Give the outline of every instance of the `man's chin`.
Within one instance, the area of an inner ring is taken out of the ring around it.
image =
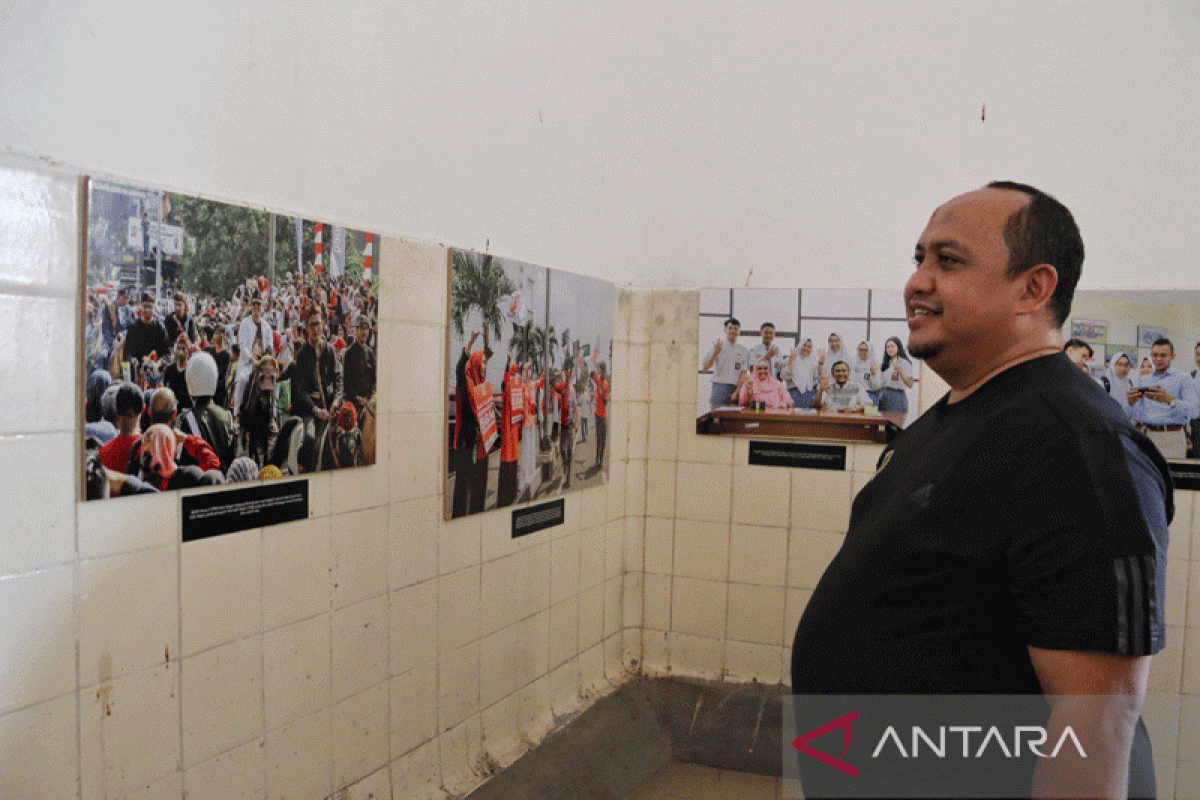
[[[943,344],[939,342],[919,343],[914,344],[910,340],[909,347],[909,354],[913,357],[922,360],[927,360],[935,357],[940,354],[943,348]]]

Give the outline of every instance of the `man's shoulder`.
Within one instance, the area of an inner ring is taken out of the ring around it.
[[[1040,409],[1046,425],[1077,431],[1127,431],[1133,428],[1124,412],[1098,381],[1080,370],[1067,359],[1057,355],[1032,360],[1013,367],[1012,380],[1007,382],[1013,387],[1013,399],[1035,415]]]

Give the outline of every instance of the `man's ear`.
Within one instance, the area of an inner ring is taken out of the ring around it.
[[[1047,263],[1041,263],[1022,273],[1017,279],[1021,283],[1017,309],[1019,313],[1027,314],[1039,311],[1047,306],[1057,286],[1058,277],[1056,268],[1052,265]]]

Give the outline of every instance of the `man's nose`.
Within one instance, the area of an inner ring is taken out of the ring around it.
[[[934,288],[934,279],[930,270],[922,269],[919,264],[908,279],[905,285],[904,294],[906,300],[910,298],[914,295],[922,295],[931,293]]]

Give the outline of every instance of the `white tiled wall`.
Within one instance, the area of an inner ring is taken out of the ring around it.
[[[852,445],[847,473],[748,466],[746,439],[694,435],[697,291],[623,289],[617,292],[609,441],[612,457],[609,485],[566,496],[566,524],[513,541],[504,512],[443,522],[441,500],[446,253],[443,247],[386,237],[381,245],[381,441],[377,466],[310,477],[310,519],[181,545],[178,494],[81,504],[75,500],[76,417],[59,409],[77,393],[75,330],[79,239],[79,174],[8,155],[0,161],[0,472],[6,486],[0,552],[0,798],[328,798],[435,798],[464,793],[546,736],[558,719],[581,709],[628,677],[632,665],[648,673],[786,683],[791,633],[812,589],[845,532],[852,495],[870,476],[880,447]],[[1169,648],[1154,661],[1152,689],[1200,699],[1200,537],[1194,535],[1200,504],[1178,492],[1168,597]],[[1187,708],[1155,729],[1160,769],[1185,796],[1200,797],[1200,712]]]
[[[446,248],[385,237],[381,245],[380,453],[376,466],[311,477],[310,519],[181,544],[178,493],[83,504],[76,501],[76,373],[80,181],[78,173],[7,155],[0,162],[0,477],[6,486],[0,544],[0,798],[289,798],[444,797],[464,793],[546,736],[557,716],[575,713],[625,679],[631,661],[640,659],[642,519],[627,520],[626,501],[645,506],[645,467],[626,468],[629,293],[618,300],[610,484],[566,496],[566,524],[513,541],[507,512],[442,521],[443,376],[447,279]]]

